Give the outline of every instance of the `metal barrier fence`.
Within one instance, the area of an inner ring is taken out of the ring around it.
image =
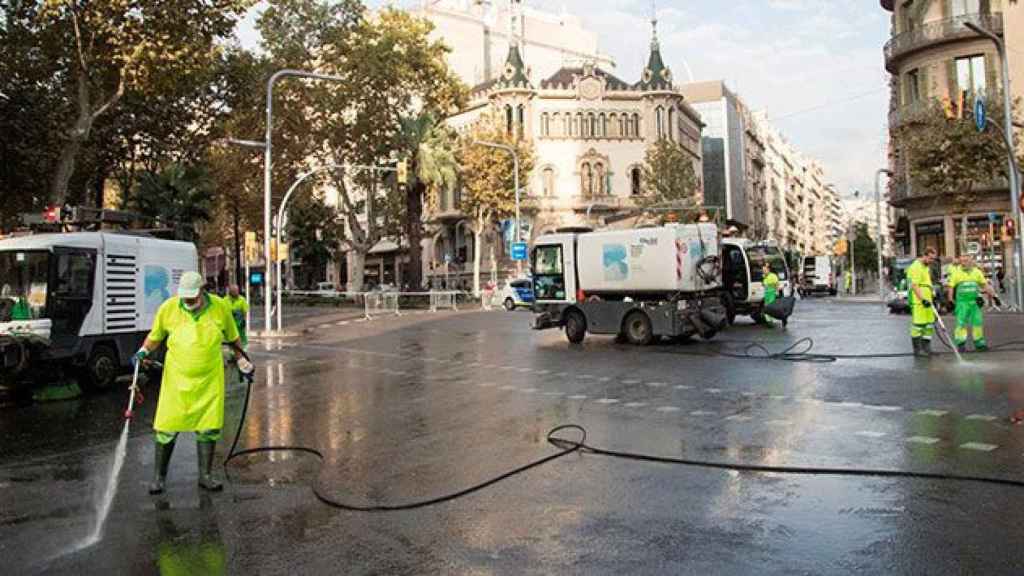
[[[364,300],[365,318],[370,319],[376,315],[383,315],[387,314],[396,315],[400,315],[399,306],[399,293],[395,292],[380,292],[376,293],[365,293]]]
[[[440,309],[449,309],[454,311],[458,311],[457,304],[458,292],[429,292],[430,302],[430,311],[435,312]]]

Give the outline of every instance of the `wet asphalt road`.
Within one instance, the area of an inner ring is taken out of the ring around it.
[[[231,468],[234,482],[220,495],[197,493],[194,445],[187,436],[178,441],[166,498],[153,499],[144,492],[153,461],[149,426],[155,410],[155,386],[134,421],[127,460],[104,539],[89,549],[73,551],[87,532],[121,426],[123,393],[0,411],[0,553],[6,573],[257,574],[1019,574],[1024,572],[1024,489],[947,481],[741,473],[573,454],[454,502],[408,512],[372,514],[337,511],[318,502],[308,488],[315,481],[324,495],[355,504],[396,504],[455,491],[556,451],[544,441],[548,430],[563,422],[585,425],[592,445],[662,456],[767,465],[882,468],[1024,479],[1024,431],[1004,419],[1023,398],[1020,351],[973,356],[961,367],[949,355],[923,362],[908,358],[846,360],[825,364],[707,358],[714,347],[699,343],[632,348],[598,337],[572,348],[557,331],[534,333],[527,328],[529,313],[466,313],[410,314],[366,322],[341,319],[317,326],[315,315],[305,317],[308,332],[279,346],[256,345],[259,370],[240,446],[297,445],[315,447],[327,456],[323,468],[310,456],[288,453],[254,456]],[[743,325],[719,336],[732,351],[755,339],[773,351],[811,335],[819,352],[858,354],[907,352],[906,317],[888,317],[879,306],[805,301],[787,331]],[[1024,321],[990,317],[991,340],[1024,339]],[[234,435],[244,389],[229,389],[223,454]]]

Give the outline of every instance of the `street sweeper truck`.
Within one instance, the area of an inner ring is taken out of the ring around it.
[[[143,341],[161,304],[175,293],[178,281],[184,272],[197,270],[197,252],[193,243],[159,239],[143,234],[103,232],[76,232],[27,235],[0,240],[0,392],[10,392],[35,383],[73,377],[86,388],[100,389],[110,386],[116,377],[129,370],[131,357]]]
[[[720,298],[721,282],[720,235],[716,224],[671,224],[659,227],[594,232],[574,231],[543,236],[536,241],[532,250],[532,273],[535,297],[534,329],[564,328],[569,342],[581,343],[587,333],[614,335],[635,345],[645,345],[660,337],[687,338],[697,335],[705,339],[713,338],[726,324],[726,314]]]

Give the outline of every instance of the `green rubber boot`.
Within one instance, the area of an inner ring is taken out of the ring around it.
[[[214,456],[216,442],[197,442],[198,478],[198,483],[200,487],[208,491],[215,492],[222,490],[223,487],[221,483],[213,478],[211,472]]]
[[[153,480],[148,487],[149,494],[154,495],[162,494],[165,490],[165,483],[171,457],[176,442],[172,441],[166,444],[155,442],[154,453],[154,475]]]

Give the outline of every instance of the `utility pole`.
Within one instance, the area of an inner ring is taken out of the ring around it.
[[[878,261],[878,290],[880,298],[884,305],[885,297],[884,289],[883,258],[883,251],[884,245],[882,233],[881,206],[881,191],[880,178],[884,175],[891,177],[893,173],[887,169],[881,169],[876,172],[875,186],[876,190],[877,245]]]
[[[1011,83],[1007,51],[1004,39],[990,31],[982,28],[973,22],[966,22],[964,26],[983,37],[990,39],[996,45],[1001,61],[1002,69],[1004,108],[1004,127],[1006,142],[1008,149],[1009,175],[1009,183],[1015,236],[1013,240],[1013,260],[1016,282],[1015,292],[1017,307],[1024,309],[1024,292],[1022,268],[1022,252],[1024,252],[1024,239],[1021,232],[1020,181],[1016,166],[1015,152],[1014,127],[1012,116]]]

